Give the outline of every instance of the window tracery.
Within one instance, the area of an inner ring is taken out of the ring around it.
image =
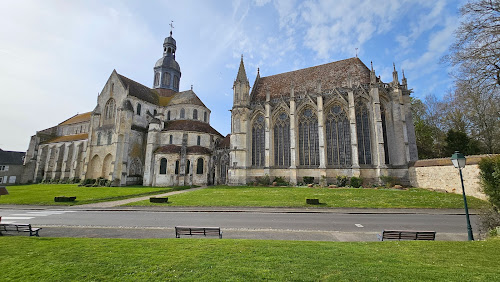
[[[366,104],[362,102],[358,102],[355,107],[356,117],[357,140],[358,142],[358,156],[359,164],[372,164],[371,151],[371,133],[369,119],[369,113]]]
[[[116,108],[114,99],[110,98],[107,102],[105,106],[105,120],[113,119],[115,115],[115,108]]]
[[[351,152],[351,141],[349,120],[345,111],[341,107],[340,105],[334,105],[327,111],[326,122],[326,135],[327,157],[327,164],[338,167],[348,167],[352,165]]]
[[[252,166],[265,166],[265,121],[263,115],[259,115],[254,121],[252,128]]]
[[[275,120],[274,129],[274,164],[277,166],[286,167],[290,166],[290,120],[288,114],[284,112],[280,112]]]
[[[307,108],[299,115],[299,164],[305,166],[319,166],[319,149],[318,126],[318,119],[316,115],[311,108]]]

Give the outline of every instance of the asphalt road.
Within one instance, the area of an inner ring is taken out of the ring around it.
[[[337,241],[377,241],[376,234],[385,229],[408,230],[432,230],[437,232],[436,240],[467,240],[465,216],[458,214],[401,214],[397,213],[371,214],[331,213],[232,212],[195,212],[143,211],[128,211],[61,209],[53,209],[37,210],[1,209],[2,222],[30,223],[35,226],[42,226],[41,236],[68,237],[103,237],[126,238],[174,238],[174,226],[219,226],[223,231],[224,238],[266,239]],[[470,216],[476,233],[476,216]]]

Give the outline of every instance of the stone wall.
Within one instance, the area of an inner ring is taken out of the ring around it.
[[[409,169],[409,174],[411,185],[415,187],[430,189],[444,190],[450,193],[462,194],[462,189],[460,181],[459,170],[452,165],[450,158],[444,158],[442,159],[438,159],[420,160],[413,163]],[[487,201],[487,196],[481,191],[479,173],[478,162],[483,158],[492,155],[481,155],[477,156],[467,156],[466,165],[462,171],[466,195],[473,196]]]

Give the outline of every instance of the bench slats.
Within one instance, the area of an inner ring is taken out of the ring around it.
[[[422,231],[400,230],[384,230],[381,234],[377,235],[380,240],[383,241],[384,239],[391,240],[435,240],[436,231]]]
[[[28,236],[34,236],[39,237],[38,231],[42,229],[43,228],[34,228],[29,224],[0,224],[0,235],[2,235],[1,232],[28,232],[31,234]]]
[[[205,236],[210,235],[216,235],[220,237],[218,238],[222,238],[222,232],[221,232],[219,227],[185,227],[181,226],[179,227],[175,227],[176,234],[176,238],[180,238],[181,235],[187,235],[191,236],[196,235],[201,235]]]

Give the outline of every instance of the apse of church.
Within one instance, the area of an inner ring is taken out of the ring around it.
[[[408,163],[417,160],[415,137],[410,108],[410,94],[404,72],[402,82],[398,82],[398,74],[394,66],[393,81],[389,83],[382,82],[373,69],[369,69],[357,57],[299,70],[265,77],[261,77],[259,69],[251,92],[242,57],[236,80],[233,86],[234,91],[231,134],[229,184],[236,185],[254,182],[257,177],[268,175],[272,178],[281,177],[293,184],[301,183],[304,176],[313,176],[317,182],[332,183],[335,177],[340,175],[361,177],[369,181],[376,182],[381,175],[389,175],[408,181]]]

